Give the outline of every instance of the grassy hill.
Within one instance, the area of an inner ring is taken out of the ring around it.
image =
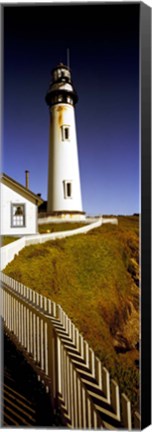
[[[132,402],[134,408],[139,409],[138,403],[139,379],[139,262],[139,220],[137,215],[130,217],[119,217],[118,226],[106,224],[85,234],[60,240],[50,241],[43,244],[26,247],[5,269],[5,273],[35,290],[50,298],[61,305],[65,311],[79,329],[104,364],[109,370],[112,376],[116,378],[120,385],[122,391],[126,393]]]
[[[41,234],[45,233],[49,233],[61,231],[65,231],[75,229],[83,226],[86,225],[85,223],[81,222],[60,222],[56,223],[51,223],[43,224],[39,224],[38,229],[39,233]]]
[[[0,239],[1,241],[1,246],[4,246],[17,240],[19,237],[13,236],[2,235]]]

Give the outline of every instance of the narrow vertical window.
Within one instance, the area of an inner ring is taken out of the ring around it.
[[[64,197],[65,199],[72,198],[72,181],[65,181],[67,180],[63,181]]]
[[[62,141],[69,141],[70,139],[70,126],[66,125],[62,125],[61,127],[61,131]]]
[[[68,182],[67,185],[67,197],[71,197],[71,183]]]
[[[67,126],[65,129],[65,140],[68,140],[69,138],[69,128]]]
[[[64,71],[61,71],[61,80],[64,81],[65,81],[66,77],[65,79],[65,75]]]

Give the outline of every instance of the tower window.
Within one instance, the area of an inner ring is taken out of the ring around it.
[[[71,197],[71,183],[67,183],[66,187],[67,185],[67,197]]]
[[[67,96],[66,102],[72,104],[73,104],[72,98],[69,96]]]
[[[62,95],[59,95],[58,98],[58,102],[62,102],[63,100],[63,99]]]
[[[69,141],[70,139],[70,127],[65,125],[64,124],[61,128],[62,141]]]
[[[61,70],[59,68],[57,71],[58,77],[61,77]]]
[[[72,198],[72,181],[65,181],[67,180],[63,181],[64,194],[64,198],[66,199],[68,198]]]
[[[69,139],[69,128],[66,127],[65,130],[65,139]]]
[[[25,205],[23,204],[12,204],[11,207],[11,226],[14,227],[24,227],[25,225]]]
[[[53,78],[55,81],[56,81],[58,77],[57,72],[58,71],[54,71]]]

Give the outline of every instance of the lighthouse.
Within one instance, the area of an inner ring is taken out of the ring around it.
[[[75,114],[75,105],[78,101],[78,97],[72,82],[71,71],[69,67],[61,63],[52,70],[52,79],[45,100],[49,107],[50,115],[49,155],[48,184],[48,194],[47,213],[53,216],[57,216],[65,218],[83,219],[85,214],[82,209],[82,204],[80,178],[79,167],[76,129]]]

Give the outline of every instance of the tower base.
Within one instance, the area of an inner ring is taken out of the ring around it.
[[[55,211],[51,212],[43,212],[39,213],[38,218],[38,222],[39,224],[43,224],[51,222],[70,221],[68,222],[79,221],[84,221],[86,218],[86,214],[85,212],[75,211]]]

